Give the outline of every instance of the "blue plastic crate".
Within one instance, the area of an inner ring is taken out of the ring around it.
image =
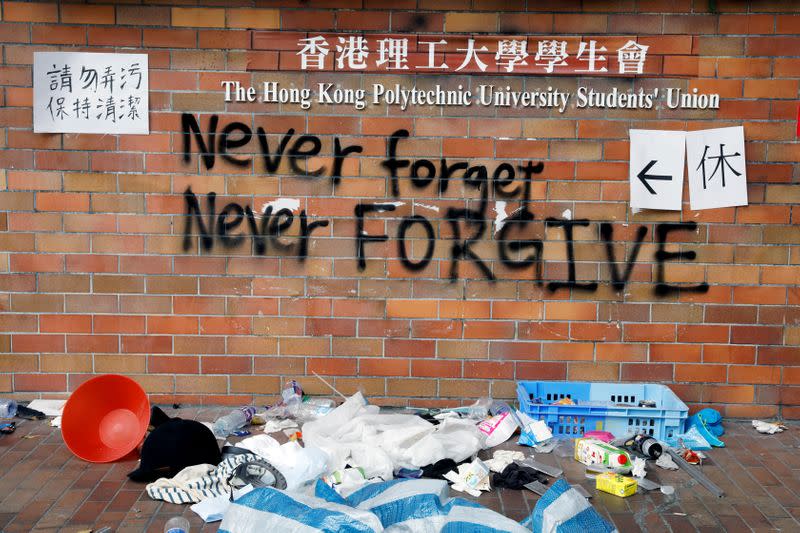
[[[545,421],[555,436],[580,437],[587,431],[597,430],[610,432],[619,437],[632,433],[645,433],[662,440],[683,432],[685,422],[688,416],[688,408],[667,386],[656,384],[537,381],[518,381],[517,392],[521,411],[536,419]],[[570,398],[580,405],[552,405],[556,400]],[[655,401],[656,407],[637,407],[640,400]]]

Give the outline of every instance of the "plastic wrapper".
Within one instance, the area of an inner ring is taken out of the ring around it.
[[[365,405],[362,394],[357,393],[327,415],[304,424],[302,428],[304,442],[318,447],[328,453],[329,459],[327,466],[328,471],[340,470],[349,465],[363,468],[367,477],[379,477],[390,480],[393,472],[402,468],[417,469],[446,458],[459,462],[470,457],[480,449],[480,435],[473,422],[468,420],[448,419],[435,426],[415,415],[393,414],[380,414],[378,407]]]

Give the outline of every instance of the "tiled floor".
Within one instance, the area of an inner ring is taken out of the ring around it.
[[[771,530],[800,531],[800,426],[793,425],[786,433],[770,436],[758,435],[747,422],[726,423],[725,449],[714,449],[702,470],[726,491],[726,497],[717,499],[682,472],[669,472],[658,469],[648,474],[649,479],[676,486],[675,496],[665,496],[659,492],[641,493],[624,499],[595,491],[584,475],[583,467],[570,458],[560,460],[555,454],[537,455],[539,461],[560,464],[568,481],[581,484],[592,493],[594,506],[616,524],[620,531],[764,531]],[[143,485],[129,481],[125,474],[135,467],[136,457],[112,464],[89,464],[74,457],[64,445],[59,431],[42,422],[23,421],[14,434],[0,436],[0,528],[4,531],[78,531],[107,526],[118,532],[163,531],[163,524],[171,516],[182,514],[192,522],[192,531],[216,531],[218,524],[204,525],[188,507],[153,501],[144,493]],[[517,520],[529,515],[539,496],[527,491],[497,490],[483,495],[476,500]],[[221,410],[216,408],[193,409],[166,410],[184,418],[212,421]]]

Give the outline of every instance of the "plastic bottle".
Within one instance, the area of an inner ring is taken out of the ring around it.
[[[17,413],[17,408],[18,406],[16,401],[11,399],[0,399],[0,418],[13,418]]]
[[[216,436],[221,437],[226,437],[235,431],[243,427],[249,423],[255,413],[255,408],[251,406],[244,406],[234,410],[227,415],[219,418],[213,423],[213,431]]]
[[[166,523],[164,529],[164,533],[189,533],[190,529],[190,524],[188,520],[182,516],[176,516],[169,519]]]

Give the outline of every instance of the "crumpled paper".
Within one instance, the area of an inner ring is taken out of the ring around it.
[[[640,478],[644,478],[646,475],[646,460],[640,457],[634,457],[632,460],[632,468],[631,473],[633,477]]]
[[[480,496],[481,492],[491,490],[489,475],[489,470],[484,462],[476,458],[472,463],[458,465],[457,470],[446,473],[443,477],[452,483],[451,488],[456,491],[461,492],[465,492],[475,497]]]
[[[492,459],[484,461],[484,463],[492,472],[501,473],[511,463],[518,460],[520,461],[525,459],[525,456],[522,452],[509,450],[498,450],[494,452]]]
[[[752,424],[755,429],[760,433],[767,434],[772,434],[776,433],[781,432],[787,429],[787,426],[779,422],[770,422],[759,420],[752,420]]]
[[[679,468],[670,455],[664,452],[656,461],[656,465],[664,469],[669,470],[678,470]]]

